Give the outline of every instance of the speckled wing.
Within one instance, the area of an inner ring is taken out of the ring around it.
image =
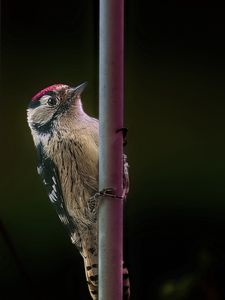
[[[54,207],[61,221],[66,227],[70,235],[72,242],[78,247],[79,251],[82,251],[80,237],[75,223],[72,217],[68,213],[67,209],[65,206],[64,200],[57,169],[54,163],[51,159],[46,156],[43,150],[43,147],[40,143],[37,148],[38,165],[37,170],[39,175],[40,175],[45,186],[50,200]]]

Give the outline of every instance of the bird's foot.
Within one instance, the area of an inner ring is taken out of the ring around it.
[[[117,133],[122,131],[123,137],[123,146],[126,146],[127,142],[126,137],[128,132],[128,128],[124,127],[117,129],[116,132]]]

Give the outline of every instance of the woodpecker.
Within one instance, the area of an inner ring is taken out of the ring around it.
[[[86,86],[86,82],[74,88],[64,84],[55,84],[45,88],[36,94],[31,100],[27,109],[27,119],[37,152],[37,170],[47,190],[48,196],[56,211],[61,221],[66,227],[72,242],[78,249],[84,260],[85,273],[90,294],[93,300],[98,300],[98,231],[97,224],[99,197],[98,186],[99,127],[99,123],[97,119],[89,116],[84,112],[81,100],[81,95]],[[130,295],[129,277],[127,268],[123,264],[123,300],[129,299]],[[129,189],[128,164],[124,153],[123,198],[125,199]]]

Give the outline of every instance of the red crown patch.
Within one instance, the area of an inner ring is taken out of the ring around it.
[[[60,89],[60,88],[67,87],[67,85],[63,84],[55,84],[50,86],[49,86],[45,88],[39,92],[34,96],[32,97],[32,101],[35,101],[41,97],[48,92]]]

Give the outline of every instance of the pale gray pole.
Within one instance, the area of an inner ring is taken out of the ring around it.
[[[99,216],[99,300],[122,300],[122,271],[123,249],[123,200],[121,200],[123,184],[123,141],[122,132],[116,132],[123,127],[123,95],[124,65],[123,61],[124,39],[124,0],[100,0],[100,25],[99,88],[100,101],[99,106],[100,136],[99,165],[99,187],[100,191],[108,188],[113,189],[114,196],[119,196],[115,198],[108,196],[102,197],[100,201]]]

